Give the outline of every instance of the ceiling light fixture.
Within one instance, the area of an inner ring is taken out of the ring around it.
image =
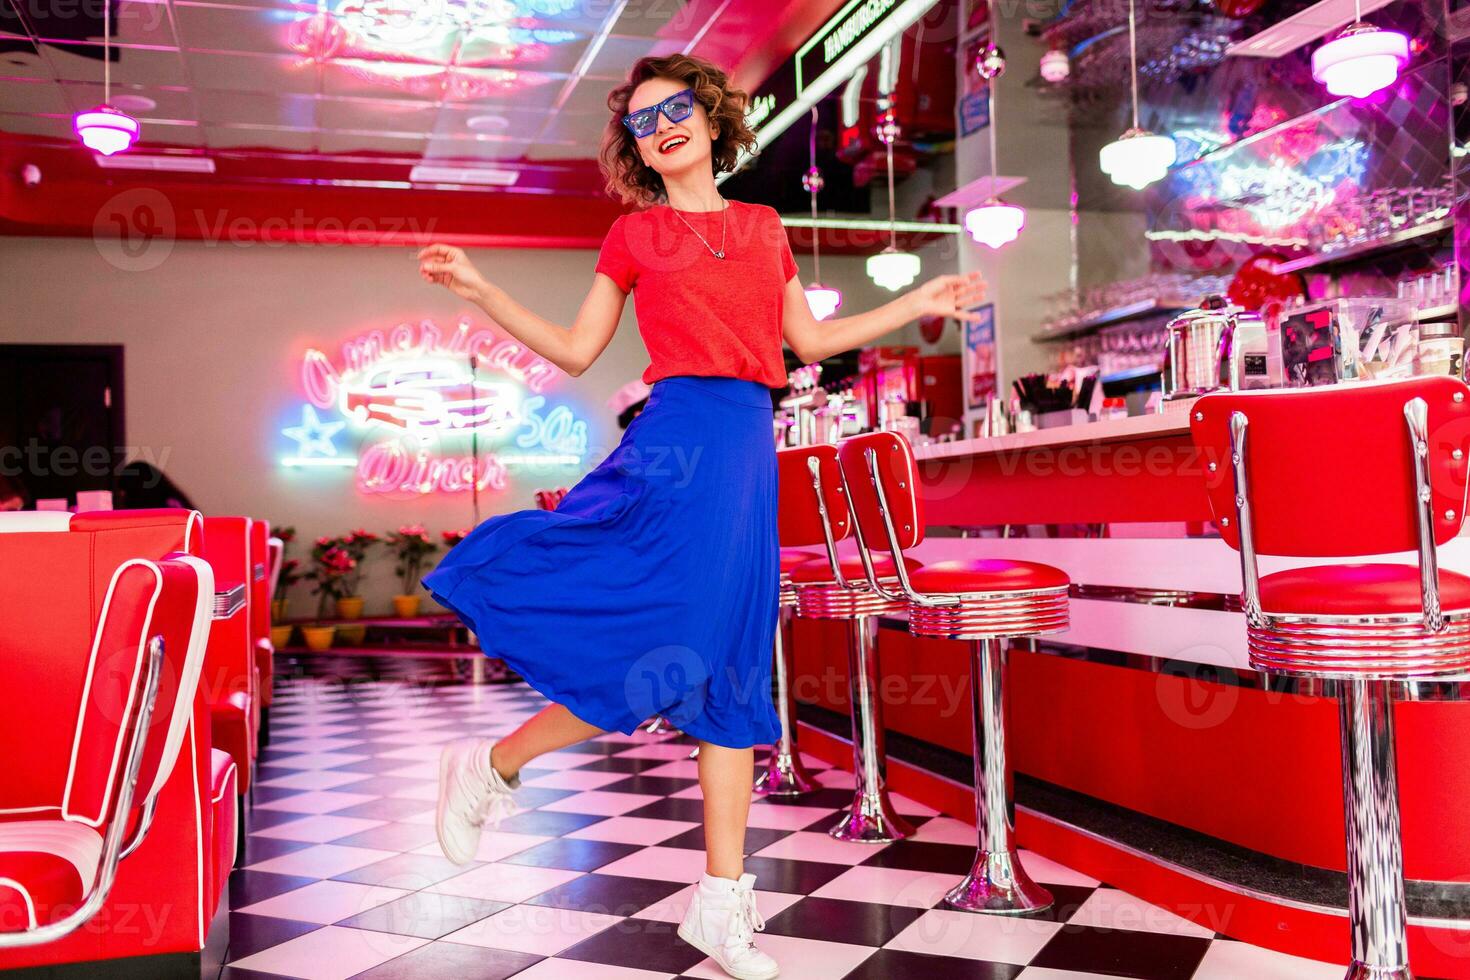
[[[820,321],[830,317],[842,304],[842,295],[840,291],[822,284],[820,269],[820,240],[821,230],[814,225],[812,232],[812,248],[814,271],[813,281],[805,289],[805,296],[814,318]],[[814,105],[810,111],[809,156],[809,168],[802,178],[803,187],[809,193],[811,214],[813,223],[818,220],[818,194],[824,186],[824,178],[816,162],[816,137],[818,118],[818,108]]]
[[[1131,91],[1132,95],[1132,126],[1117,139],[1102,148],[1099,155],[1100,168],[1116,183],[1139,190],[1164,177],[1175,161],[1177,150],[1171,137],[1151,133],[1140,126],[1139,113],[1135,0],[1129,0],[1128,15]]]
[[[997,64],[988,65],[991,74],[984,75],[987,84],[989,153],[990,157],[990,195],[984,203],[968,211],[964,220],[966,229],[974,240],[995,250],[1017,238],[1025,223],[1025,212],[1023,208],[1002,202],[995,192],[998,186],[997,165],[997,137],[996,90],[1005,66],[1002,56]],[[990,5],[990,27],[992,50],[1000,52],[993,42],[997,35],[994,13],[995,5]]]
[[[1318,48],[1312,55],[1312,77],[1334,95],[1364,98],[1393,84],[1410,60],[1409,39],[1405,34],[1390,30],[1382,30],[1362,20],[1361,0],[1355,0],[1355,20],[1330,41]]]
[[[74,131],[86,147],[107,157],[126,150],[140,137],[140,126],[138,121],[110,104],[110,48],[111,2],[103,2],[104,18],[103,56],[104,68],[104,99],[102,104],[90,110],[77,113],[74,118]]]
[[[917,278],[921,268],[921,261],[917,255],[901,251],[897,247],[896,230],[895,178],[893,156],[893,145],[901,132],[892,106],[886,106],[880,113],[875,133],[885,145],[887,172],[890,243],[884,250],[868,258],[865,270],[875,284],[890,291],[896,291],[909,285]]]

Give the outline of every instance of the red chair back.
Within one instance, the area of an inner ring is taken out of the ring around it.
[[[268,640],[270,629],[270,581],[269,524],[265,521],[252,519],[249,524],[248,554],[250,578],[248,590],[252,643]]]
[[[925,521],[922,499],[918,493],[917,464],[908,440],[895,432],[881,431],[847,438],[838,446],[838,456],[864,544],[871,550],[892,551],[885,527],[867,457],[869,449],[874,452],[885,501],[901,550],[916,546],[924,539]]]
[[[179,546],[199,546],[199,514],[185,510],[150,512],[95,512],[82,515],[0,515],[0,567],[25,569],[25,575],[0,575],[0,620],[8,625],[0,641],[6,684],[0,688],[0,714],[8,731],[26,732],[27,763],[10,767],[0,785],[0,812],[21,812],[31,807],[60,807],[67,816],[96,826],[107,817],[125,751],[125,734],[136,715],[149,638],[163,636],[165,657],[134,804],[141,807],[166,782],[178,757],[193,708],[208,627],[214,580],[208,566],[194,555],[167,552]],[[118,562],[114,556],[132,550],[132,555]]]
[[[1348,557],[1412,551],[1418,548],[1417,498],[1412,441],[1404,409],[1413,399],[1422,399],[1427,409],[1428,456],[1434,539],[1440,545],[1457,536],[1465,519],[1470,445],[1470,390],[1456,378],[1436,377],[1403,381],[1281,391],[1205,395],[1191,410],[1192,437],[1201,454],[1211,506],[1222,537],[1231,548],[1240,549],[1231,443],[1231,419],[1237,412],[1245,417],[1245,457],[1254,548],[1258,554],[1305,557]]]
[[[215,619],[211,625],[202,683],[206,700],[211,706],[222,704],[235,694],[253,695],[254,647],[251,638],[250,608],[247,604],[230,617]],[[250,519],[242,517],[207,517],[205,521],[206,542],[205,557],[213,569],[217,590],[225,591],[243,584],[248,595],[252,583],[250,561]]]
[[[826,444],[777,450],[778,496],[778,534],[781,547],[809,547],[826,543],[812,468],[814,460],[834,542],[850,537],[852,530],[850,508],[839,467],[836,447]]]

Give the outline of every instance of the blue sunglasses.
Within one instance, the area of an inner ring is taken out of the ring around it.
[[[628,114],[623,117],[622,122],[636,138],[644,138],[655,132],[658,125],[657,121],[660,111],[672,123],[679,123],[690,117],[693,113],[696,100],[692,89],[686,89],[674,94],[657,104]]]

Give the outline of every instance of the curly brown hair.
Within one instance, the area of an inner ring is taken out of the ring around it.
[[[712,144],[711,162],[714,174],[733,170],[742,150],[748,150],[756,146],[756,136],[745,122],[746,92],[731,87],[727,74],[709,61],[683,54],[661,57],[643,57],[635,63],[626,82],[611,91],[606,102],[612,114],[604,134],[599,156],[599,162],[608,194],[627,204],[647,207],[665,199],[665,190],[661,176],[644,162],[639,152],[636,139],[622,123],[634,90],[644,82],[654,78],[665,78],[682,83],[692,90],[716,129]]]

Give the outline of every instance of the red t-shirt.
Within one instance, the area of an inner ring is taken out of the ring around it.
[[[633,292],[639,330],[652,361],[642,376],[645,383],[680,375],[741,378],[778,388],[788,384],[781,345],[785,285],[798,271],[777,212],[768,207],[731,201],[725,212],[724,259],[710,253],[721,245],[721,212],[677,212],[665,205],[619,217],[606,235],[596,267],[626,293]],[[709,243],[708,249],[685,222]]]

